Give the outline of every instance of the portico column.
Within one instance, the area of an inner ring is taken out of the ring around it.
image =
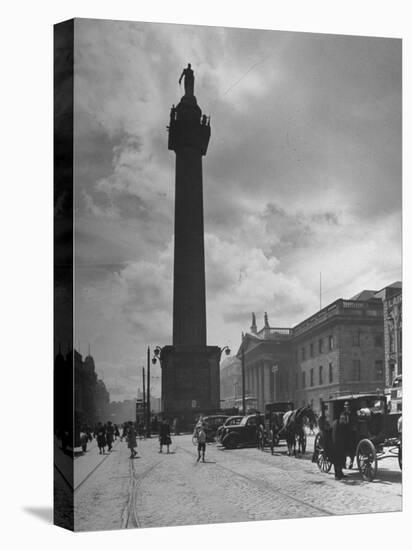
[[[255,363],[254,368],[254,372],[255,390],[255,396],[257,400],[257,406],[259,406],[259,382],[257,366]]]
[[[264,368],[264,399],[265,403],[269,403],[271,399],[270,390],[270,367],[269,365],[264,363],[263,370]]]

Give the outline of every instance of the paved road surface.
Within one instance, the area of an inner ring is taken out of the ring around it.
[[[104,461],[75,492],[75,521],[77,530],[86,530],[165,526],[335,515],[353,513],[401,511],[401,475],[395,457],[379,463],[377,479],[371,483],[362,481],[357,471],[348,471],[348,479],[337,482],[332,474],[322,474],[310,460],[310,452],[305,459],[287,457],[285,447],[281,445],[275,455],[252,448],[225,450],[215,444],[207,444],[206,463],[196,461],[197,453],[189,435],[173,437],[172,454],[159,454],[157,438],[141,441],[138,447],[140,459],[130,460],[126,443],[119,443]],[[82,464],[83,471],[89,470]]]

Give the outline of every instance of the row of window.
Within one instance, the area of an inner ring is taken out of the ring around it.
[[[334,349],[334,337],[333,335],[329,335],[327,340],[328,350],[330,351]],[[322,338],[318,340],[318,353],[320,354],[324,352],[324,339]],[[309,347],[309,356],[312,357],[314,356],[314,343],[312,342]],[[301,350],[301,359],[304,360],[306,359],[306,347],[302,347]],[[297,356],[297,351],[296,354]]]
[[[366,380],[370,378],[369,373],[365,372],[364,371],[361,366],[361,363],[359,359],[354,359],[352,369],[352,380],[357,381]],[[375,360],[375,370],[374,374],[376,380],[382,380],[383,376],[383,360]]]
[[[360,381],[364,378],[364,374],[361,368],[361,363],[359,359],[353,360],[352,373],[351,379],[354,381]],[[380,381],[383,377],[383,360],[375,360],[375,379]],[[324,385],[324,370],[322,364],[318,368],[318,385]],[[331,384],[333,383],[333,364],[329,362],[328,369],[328,383]],[[309,372],[310,378],[310,386],[315,386],[314,375],[314,368],[311,368]],[[306,389],[306,372],[304,371],[302,372],[301,385],[302,389]],[[296,387],[298,387],[298,376],[296,373]],[[365,379],[369,378],[367,375]]]
[[[318,384],[321,385],[324,383],[324,371],[322,365],[318,367]],[[328,369],[328,382],[329,384],[333,383],[333,364],[329,362]],[[315,386],[314,379],[314,368],[310,368],[310,386]],[[303,390],[306,386],[306,372],[304,371],[302,373],[301,386]],[[296,376],[296,388],[298,385],[298,381]]]
[[[360,346],[361,342],[361,331],[357,331],[352,334],[352,345],[355,346]],[[379,333],[374,335],[374,346],[377,347],[383,347],[383,333]]]
[[[362,332],[358,331],[353,333],[352,338],[352,346],[360,346],[361,333]],[[383,334],[376,334],[374,337],[374,343],[375,347],[383,347]],[[330,334],[327,339],[327,350],[331,351],[335,348],[334,336]],[[325,351],[324,344],[324,338],[319,338],[317,345],[317,350],[320,355]],[[309,357],[314,357],[315,353],[315,345],[312,341],[309,346]],[[306,359],[306,347],[301,347],[301,359],[304,360]],[[296,350],[296,361],[298,358],[298,353]]]

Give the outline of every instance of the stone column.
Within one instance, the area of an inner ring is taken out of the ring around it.
[[[258,376],[257,367],[255,364],[253,368],[254,378],[254,392],[255,396],[257,399],[257,404],[259,404],[259,389]]]
[[[264,363],[263,370],[264,368],[264,399],[265,403],[269,403],[271,401],[270,382],[270,367],[269,365]]]

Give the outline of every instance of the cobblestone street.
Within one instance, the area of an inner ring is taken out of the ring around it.
[[[267,449],[264,453],[254,448],[227,450],[215,444],[207,444],[206,463],[196,462],[197,452],[189,435],[173,437],[170,454],[159,454],[157,438],[140,441],[138,446],[139,458],[131,461],[126,444],[118,442],[110,455],[105,456],[101,463],[96,460],[96,448],[92,448],[85,456],[77,458],[74,467],[81,466],[83,481],[77,475],[77,488],[75,492],[75,529],[84,530],[111,529],[199,524],[348,514],[397,511],[401,511],[401,474],[396,459],[390,458],[378,463],[378,476],[372,483],[362,481],[357,470],[347,471],[348,476],[345,480],[336,482],[332,473],[324,474],[310,461],[313,438],[309,439],[309,449],[304,459],[287,457],[285,446],[279,446],[273,457]]]

